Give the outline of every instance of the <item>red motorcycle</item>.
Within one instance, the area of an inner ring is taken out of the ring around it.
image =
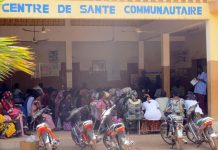
[[[58,144],[59,146],[59,141],[57,136],[52,132],[48,125],[44,122],[45,118],[44,119],[42,115],[45,113],[49,113],[51,111],[48,107],[44,107],[46,108],[43,108],[38,111],[33,115],[33,120],[32,118],[31,124],[33,124],[33,122],[37,122],[39,123],[36,127],[36,132],[40,142],[40,146],[45,150],[53,150],[57,149]]]
[[[72,138],[76,145],[77,145],[82,149],[88,148],[89,149],[97,150],[96,136],[95,136],[93,128],[94,126],[92,120],[82,121],[81,120],[80,116],[76,115],[79,114],[82,110],[86,109],[86,106],[78,108],[72,110],[70,113],[69,118],[68,116],[67,120],[71,120],[72,128],[71,134]]]
[[[103,142],[106,148],[112,150],[128,150],[131,145],[132,143],[133,145],[133,141],[129,141],[126,136],[125,129],[125,127],[123,123],[117,123],[113,121],[112,116],[113,118],[112,113],[116,106],[117,105],[113,105],[112,107],[102,113],[100,125],[98,131],[98,135],[100,132],[100,130],[102,130],[104,131],[103,138]]]

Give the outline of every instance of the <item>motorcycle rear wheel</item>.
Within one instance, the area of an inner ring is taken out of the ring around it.
[[[78,133],[74,133],[73,131],[71,131],[71,136],[73,141],[74,141],[75,144],[79,147],[80,147],[80,149],[84,149],[86,147],[86,144],[82,141],[82,139],[78,139],[78,137],[75,137],[78,136],[76,134],[78,134]],[[75,132],[76,132],[76,131]]]

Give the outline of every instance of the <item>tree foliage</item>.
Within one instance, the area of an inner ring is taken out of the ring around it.
[[[16,37],[0,37],[0,81],[4,80],[5,78],[10,76],[13,72],[18,71],[22,71],[28,74],[33,75],[34,73],[35,65],[34,61],[35,57],[34,58],[34,53],[27,47],[16,46],[17,43],[18,45],[18,41]]]

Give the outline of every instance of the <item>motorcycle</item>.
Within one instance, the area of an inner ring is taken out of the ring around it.
[[[39,139],[40,145],[44,150],[53,150],[57,149],[58,144],[59,146],[59,141],[57,137],[51,130],[48,125],[43,121],[45,121],[45,117],[44,119],[43,114],[47,113],[47,114],[51,111],[48,107],[44,107],[46,108],[43,108],[36,112],[33,116],[31,123],[32,125],[35,122],[39,122],[39,123],[36,127],[36,132]]]
[[[211,149],[213,150],[217,150],[218,147],[216,138],[218,137],[216,133],[214,131],[212,125],[213,118],[209,117],[203,117],[205,118],[198,117],[196,116],[200,116],[195,113],[195,110],[198,105],[199,104],[194,104],[196,105],[191,106],[187,112],[187,124],[185,125],[186,133],[188,139],[195,144],[199,146],[204,142],[208,143]]]
[[[72,128],[71,132],[71,136],[76,145],[77,145],[82,149],[88,148],[89,149],[97,150],[97,146],[96,137],[94,133],[94,126],[92,120],[82,121],[81,120],[81,116],[77,116],[77,114],[78,114],[88,106],[84,106],[82,107],[81,107],[74,109],[71,111],[69,117],[65,120],[70,121],[71,119]]]
[[[101,120],[100,125],[98,130],[98,134],[99,136],[103,129],[103,131],[105,131],[103,135],[103,142],[106,148],[112,150],[128,150],[131,144],[133,144],[133,141],[131,141],[127,140],[125,132],[125,127],[123,123],[119,122],[115,123],[116,122],[112,121],[112,111],[115,109],[116,105],[113,105],[112,107],[103,112],[101,116]]]
[[[183,136],[183,117],[178,115],[171,114],[169,115],[168,115],[165,121],[161,124],[160,129],[161,136],[164,141],[168,144],[172,146],[172,149],[176,144],[176,149],[178,150],[182,150],[183,146],[184,137]]]

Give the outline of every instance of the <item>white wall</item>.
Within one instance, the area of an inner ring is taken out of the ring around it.
[[[160,41],[155,41],[153,42],[145,42],[145,46],[144,44],[145,50],[145,70],[151,72],[157,72],[161,71],[161,45]]]
[[[183,24],[186,25],[197,23],[198,22],[184,22],[181,25],[181,22],[159,21],[155,21],[145,25],[148,29],[154,31],[154,33],[148,33],[138,34],[135,32],[121,32],[124,31],[134,31],[135,27],[121,27],[99,26],[69,26],[69,23],[65,26],[58,26],[56,27],[50,26],[51,31],[46,34],[36,34],[36,39],[49,39],[49,42],[45,43],[36,44],[31,44],[34,49],[35,49],[37,57],[37,62],[48,62],[48,50],[56,50],[60,51],[59,56],[60,62],[65,62],[65,41],[70,40],[74,43],[72,44],[73,56],[73,62],[81,62],[81,70],[89,70],[92,60],[100,59],[104,59],[108,63],[116,61],[116,63],[121,65],[121,70],[127,70],[126,64],[129,62],[138,62],[138,46],[139,34],[142,40],[147,38],[144,38],[150,36],[150,37],[159,35],[164,28],[167,31],[180,29]],[[148,71],[161,71],[161,48],[160,41],[154,41],[152,42],[145,42],[145,69]],[[197,34],[192,34],[186,37],[185,46],[189,48],[191,52],[191,56],[193,59],[200,58],[205,58],[206,54],[206,50],[205,33],[199,33]],[[23,27],[21,26],[16,27],[12,26],[0,26],[0,36],[17,36],[21,40],[27,41],[31,41],[33,37],[33,33],[23,31],[23,28],[29,29],[33,29],[32,25]],[[113,39],[114,36],[115,41],[120,41],[115,44],[111,44],[109,41]],[[36,30],[40,30],[42,27],[36,27]],[[91,51],[97,54],[90,53]],[[170,28],[167,26],[171,25]],[[172,25],[174,27],[171,29]]]
[[[196,33],[188,34],[186,37],[185,43],[185,47],[186,47],[191,51],[191,55],[190,53],[192,59],[197,59],[206,58],[206,34],[204,29],[203,31],[201,31]]]
[[[31,42],[23,42],[21,43],[22,45],[30,47],[35,53],[36,58],[36,62],[39,63],[49,63],[49,51],[58,51],[58,63],[65,62],[66,62],[66,58],[65,51],[66,53],[65,46],[66,48],[65,42],[56,42],[46,41],[42,41],[44,42],[40,42],[36,44],[35,44]]]
[[[79,62],[80,64],[80,69],[83,71],[87,71],[90,69],[93,60],[105,60],[106,62],[106,67],[109,67],[110,63],[114,65],[114,62],[120,69],[121,70],[127,70],[127,63],[134,62],[134,63],[138,63],[138,42],[78,42],[72,44],[73,52],[73,61],[75,62]]]

